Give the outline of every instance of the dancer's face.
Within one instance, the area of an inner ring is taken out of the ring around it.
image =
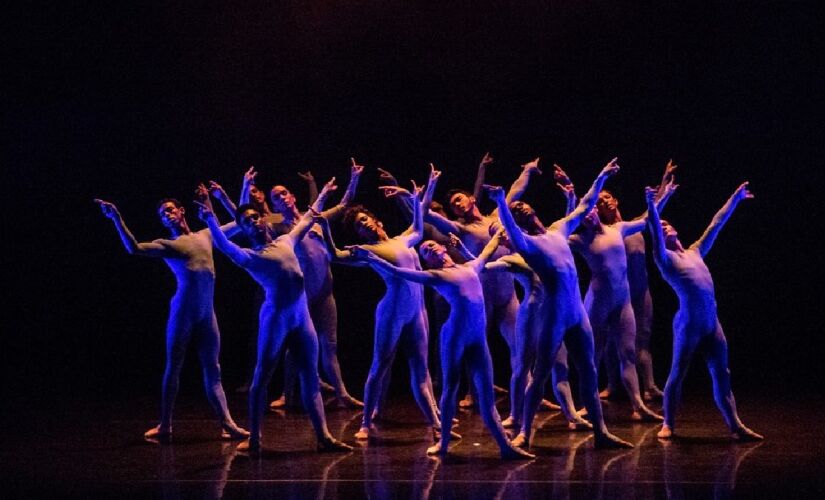
[[[265,202],[266,198],[265,193],[254,185],[250,187],[249,193],[252,200],[259,205],[261,205]]]
[[[372,241],[376,239],[381,228],[383,228],[383,224],[372,216],[364,212],[359,212],[354,219],[354,227],[357,234],[362,240],[368,241]]]
[[[265,233],[267,229],[265,222],[258,211],[248,207],[241,215],[239,219],[241,228],[246,236],[251,238]]]
[[[522,201],[515,201],[510,204],[509,207],[517,224],[524,229],[528,227],[535,214],[534,209],[528,204]]]
[[[429,268],[443,268],[449,257],[445,247],[432,240],[428,240],[420,245],[419,253]]]
[[[296,203],[296,200],[293,194],[285,187],[281,185],[277,185],[272,188],[270,195],[272,206],[277,212],[285,212],[292,211]]]
[[[184,207],[177,207],[172,201],[167,201],[158,208],[158,214],[163,225],[168,228],[172,228],[179,227],[183,224],[185,211]]]
[[[449,204],[450,204],[450,208],[454,215],[461,218],[473,209],[475,201],[474,197],[459,192],[454,194],[450,199]]]
[[[612,194],[607,191],[601,191],[596,206],[598,210],[600,218],[607,220],[610,220],[615,217],[618,208],[619,202]]]
[[[664,238],[666,242],[674,242],[678,240],[678,233],[675,228],[671,225],[665,220],[661,220],[661,224]]]

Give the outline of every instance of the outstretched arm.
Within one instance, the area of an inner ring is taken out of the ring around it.
[[[619,223],[617,225],[623,237],[634,234],[643,230],[647,223],[648,211],[633,220]],[[664,188],[658,187],[655,200],[658,214],[662,211],[678,186],[674,181],[672,176]]]
[[[345,263],[352,263],[352,257],[349,250],[341,250],[336,247],[330,228],[328,220],[322,216],[317,216],[313,217],[314,223],[318,223],[321,228],[327,250],[332,257],[332,260],[337,262],[342,261]]]
[[[351,204],[355,196],[360,177],[365,167],[357,164],[353,157],[351,159],[352,163],[351,168],[351,176],[345,192],[339,203],[335,206],[322,212],[322,215],[330,221],[334,221],[342,217],[345,212],[347,207]],[[314,208],[320,212],[323,207],[323,203]]]
[[[403,197],[406,203],[411,203],[413,210],[413,215],[411,225],[400,237],[405,239],[407,246],[411,247],[421,241],[424,229],[423,218],[421,203],[417,195],[403,188],[396,186],[381,186],[379,187],[384,193],[387,198],[396,197]]]
[[[250,189],[255,183],[255,179],[258,173],[253,166],[249,166],[251,167],[245,172],[242,184],[242,188],[241,193],[239,199],[239,204],[248,204],[250,201]]]
[[[413,282],[431,285],[438,281],[436,277],[432,271],[421,271],[397,267],[376,255],[370,251],[358,246],[350,247],[353,256],[366,262],[372,267],[378,271],[387,273]]]
[[[652,250],[654,259],[661,270],[668,262],[668,259],[661,222],[655,200],[657,188],[646,187],[645,194],[648,210],[647,224],[650,231],[652,242]]]
[[[485,184],[486,170],[487,166],[493,162],[494,160],[490,153],[486,152],[480,161],[479,165],[476,179],[473,191],[473,196],[478,200],[481,193],[483,185]]]
[[[210,188],[208,188],[201,182],[196,188],[195,193],[196,199],[195,201],[200,205],[206,205],[214,214],[214,211],[210,197]],[[240,230],[234,220],[226,224],[220,226],[221,231],[228,237],[232,237],[237,234]],[[233,219],[236,211],[230,211],[231,216]],[[209,181],[219,188],[221,188],[213,181]]]
[[[453,233],[449,233],[449,246],[453,248],[468,262],[473,260],[478,257],[470,251],[464,244],[460,238]]]
[[[517,224],[508,206],[503,189],[499,186],[485,186],[489,196],[496,202],[498,209],[498,215],[501,222],[513,247],[519,252],[523,252],[528,250],[527,245],[527,239],[521,229]]]
[[[223,206],[229,214],[231,218],[234,218],[237,210],[237,206],[229,197],[221,185],[210,179],[208,189],[210,194],[220,201]]]
[[[541,175],[542,173],[538,166],[540,158],[536,158],[522,166],[522,171],[518,177],[511,186],[505,198],[508,205],[512,202],[520,199],[526,190],[530,179],[533,174],[537,174]]]
[[[754,198],[753,194],[748,189],[748,182],[746,181],[739,186],[720,210],[716,213],[711,222],[703,234],[696,242],[691,245],[690,249],[698,249],[703,258],[708,253],[720,231],[732,214],[735,209],[742,200]]]
[[[477,258],[470,262],[470,265],[474,268],[477,273],[480,273],[489,260],[496,251],[501,241],[501,239],[504,233],[504,228],[502,227],[492,237],[482,250]]]
[[[577,207],[569,214],[552,225],[557,226],[568,236],[577,228],[584,216],[594,208],[598,199],[598,195],[608,177],[616,173],[620,168],[617,162],[617,158],[613,158],[601,171],[593,183],[590,189],[580,201]]]
[[[560,165],[554,163],[554,179],[558,188],[560,189],[565,197],[566,201],[565,215],[569,215],[575,209],[578,200],[575,191],[574,185],[567,174]]]
[[[309,169],[305,172],[298,172],[297,175],[303,180],[307,183],[308,191],[308,198],[310,204],[314,203],[317,198],[319,193],[316,181],[313,175]]]
[[[313,217],[319,214],[319,208],[322,207],[329,193],[337,189],[335,182],[335,177],[332,177],[324,186],[312,206],[310,206],[308,211],[304,212],[295,225],[288,233],[291,238],[294,242],[300,241],[310,229],[313,223]]]
[[[153,257],[164,257],[169,255],[167,248],[162,244],[155,242],[138,242],[126,225],[116,206],[112,203],[99,199],[94,199],[94,202],[100,206],[102,213],[112,221],[117,231],[124,246],[129,254]]]
[[[216,217],[209,204],[202,203],[194,201],[200,208],[199,218],[207,225],[212,236],[214,246],[218,248],[223,253],[234,263],[240,267],[247,267],[251,259],[250,255],[239,246],[229,240],[223,231]]]

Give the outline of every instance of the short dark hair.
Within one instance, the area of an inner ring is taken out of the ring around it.
[[[359,213],[363,213],[374,219],[379,220],[371,211],[361,204],[358,204],[347,208],[343,218],[343,223],[350,226],[354,228],[355,219]]]
[[[252,210],[260,214],[260,212],[255,206],[250,203],[244,203],[237,207],[235,214],[235,222],[239,225],[241,224],[240,219],[242,214],[248,210]]]
[[[450,205],[450,201],[454,195],[459,194],[463,194],[467,196],[468,197],[473,197],[474,195],[468,191],[463,189],[458,188],[449,190],[446,196],[446,201],[447,201],[446,205],[448,206]]]
[[[177,208],[182,208],[183,206],[181,202],[174,198],[168,197],[160,200],[156,205],[156,211],[158,211],[161,207],[163,205],[166,203],[171,202]]]

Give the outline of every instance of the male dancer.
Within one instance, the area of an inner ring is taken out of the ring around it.
[[[372,429],[372,422],[388,372],[398,346],[402,346],[410,367],[412,391],[418,405],[430,425],[437,429],[441,428],[432,391],[427,361],[428,320],[424,306],[422,286],[393,276],[381,275],[385,282],[386,290],[376,309],[373,360],[365,386],[364,414],[361,427],[354,437],[367,440]],[[413,247],[420,241],[423,229],[423,222],[420,210],[410,226],[402,235],[390,238],[383,227],[383,223],[361,205],[349,208],[344,221],[352,224],[359,238],[366,243],[361,246],[399,267],[420,270],[420,263]],[[329,237],[328,244],[336,262],[362,266],[367,264],[353,256],[350,250],[338,250]],[[430,202],[439,172],[432,167],[424,199],[425,206]],[[392,186],[381,186],[387,194],[399,189]]]
[[[305,213],[290,232],[273,239],[260,213],[248,204],[239,206],[235,220],[253,245],[252,249],[242,248],[230,241],[222,232],[208,202],[201,205],[201,217],[208,226],[216,247],[229,257],[236,265],[243,268],[264,288],[266,296],[260,315],[258,342],[258,359],[249,393],[250,440],[238,448],[256,452],[261,451],[261,425],[266,404],[266,388],[282,351],[286,346],[292,350],[298,363],[303,404],[312,422],[318,442],[317,450],[326,452],[350,451],[351,447],[333,438],[327,427],[319,388],[317,370],[318,348],[317,338],[309,314],[301,269],[295,251],[298,241],[306,235],[312,224],[312,213]],[[322,190],[316,203],[318,207],[330,191],[335,189],[334,177]]]
[[[242,439],[250,436],[248,432],[236,425],[229,412],[222,384],[219,361],[220,335],[213,305],[215,272],[212,250],[212,237],[207,229],[194,232],[190,229],[185,217],[185,210],[179,201],[166,197],[158,204],[157,211],[162,224],[169,230],[171,238],[139,243],[126,225],[116,206],[109,202],[95,198],[104,215],[112,221],[127,251],[133,255],[162,258],[176,277],[177,289],[171,301],[166,331],[166,360],[162,385],[161,416],[159,425],[147,431],[143,436],[148,439],[169,442],[172,436],[172,416],[179,383],[179,377],[187,347],[190,341],[195,342],[202,368],[205,387],[208,401],[220,419],[223,439]],[[234,223],[216,227],[221,234],[235,228]]]
[[[333,292],[331,265],[332,256],[326,246],[319,226],[313,224],[308,235],[299,242],[296,251],[304,277],[304,282],[311,319],[318,335],[321,365],[334,389],[339,405],[351,408],[360,408],[364,404],[349,394],[344,384],[337,356],[337,307]],[[274,212],[282,217],[282,222],[268,225],[276,236],[288,233],[298,224],[301,214],[297,207],[296,198],[287,188],[281,185],[276,185],[271,189],[270,197]],[[351,158],[351,177],[347,188],[339,204],[325,211],[321,215],[328,220],[334,220],[341,217],[354,197],[360,177],[364,168]],[[292,370],[287,368],[284,385],[286,393],[293,384]],[[291,356],[288,351],[286,364],[292,364]],[[278,406],[280,398],[272,404]],[[323,207],[323,200],[319,208]]]
[[[677,294],[680,305],[673,322],[674,338],[672,366],[664,391],[664,423],[657,437],[670,439],[674,434],[676,410],[681,397],[681,387],[694,352],[698,350],[704,355],[713,383],[714,398],[735,440],[746,441],[760,440],[764,438],[746,427],[739,418],[730,384],[730,373],[728,367],[727,342],[718,318],[713,281],[704,259],[722,228],[742,200],[754,198],[748,189],[748,182],[743,182],[714,217],[702,236],[687,249],[682,246],[676,231],[668,222],[660,220],[655,201],[656,189],[647,187],[645,192],[649,214],[648,223],[652,237],[652,248],[654,259],[664,278]]]
[[[420,248],[421,256],[431,269],[424,271],[401,268],[395,266],[365,248],[355,247],[353,251],[357,257],[364,259],[381,274],[386,274],[414,282],[432,286],[447,299],[451,307],[449,316],[441,331],[441,363],[444,384],[441,399],[441,415],[443,428],[440,441],[427,450],[428,454],[447,455],[460,375],[462,360],[466,360],[479,398],[479,407],[483,420],[498,444],[503,459],[528,459],[536,457],[511,444],[508,440],[495,407],[492,372],[492,362],[486,340],[486,319],[483,293],[479,276],[485,264],[497,248],[501,231],[488,242],[478,258],[464,264],[455,264],[448,254],[445,247],[431,240],[425,241]],[[413,197],[416,211],[420,210],[417,197]]]
[[[525,398],[524,419],[521,432],[512,442],[518,446],[529,446],[533,419],[541,398],[541,392],[550,373],[553,361],[563,340],[579,371],[581,396],[593,426],[595,446],[599,448],[632,447],[632,445],[609,433],[603,421],[601,405],[598,398],[597,377],[593,357],[593,334],[581,299],[575,262],[567,241],[584,216],[596,205],[597,194],[608,177],[620,169],[614,158],[602,170],[587,193],[574,211],[551,225],[543,234],[529,235],[523,232],[514,219],[501,188],[490,186],[488,190],[498,207],[501,221],[513,246],[540,278],[546,290],[546,306],[544,310],[544,323],[537,341],[537,360],[532,379],[527,388]]]

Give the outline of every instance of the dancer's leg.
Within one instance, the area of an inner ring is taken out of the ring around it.
[[[686,321],[677,313],[673,324],[674,332],[673,354],[671,367],[664,391],[663,408],[664,423],[657,436],[661,438],[668,438],[672,436],[675,429],[675,418],[678,405],[681,399],[681,389],[689,367],[692,356],[696,348],[701,332],[691,330],[685,325]]]
[[[631,305],[628,301],[622,307],[617,317],[612,318],[611,336],[617,348],[621,369],[622,381],[631,401],[634,410],[632,416],[633,420],[652,421],[662,421],[661,417],[646,407],[641,397],[636,366],[635,338],[636,330],[635,319]]]
[[[321,365],[330,383],[334,388],[336,396],[341,404],[350,407],[362,407],[363,403],[351,397],[345,387],[337,355],[337,308],[334,296],[330,293],[315,301],[310,308],[310,316],[318,334],[319,354]]]

